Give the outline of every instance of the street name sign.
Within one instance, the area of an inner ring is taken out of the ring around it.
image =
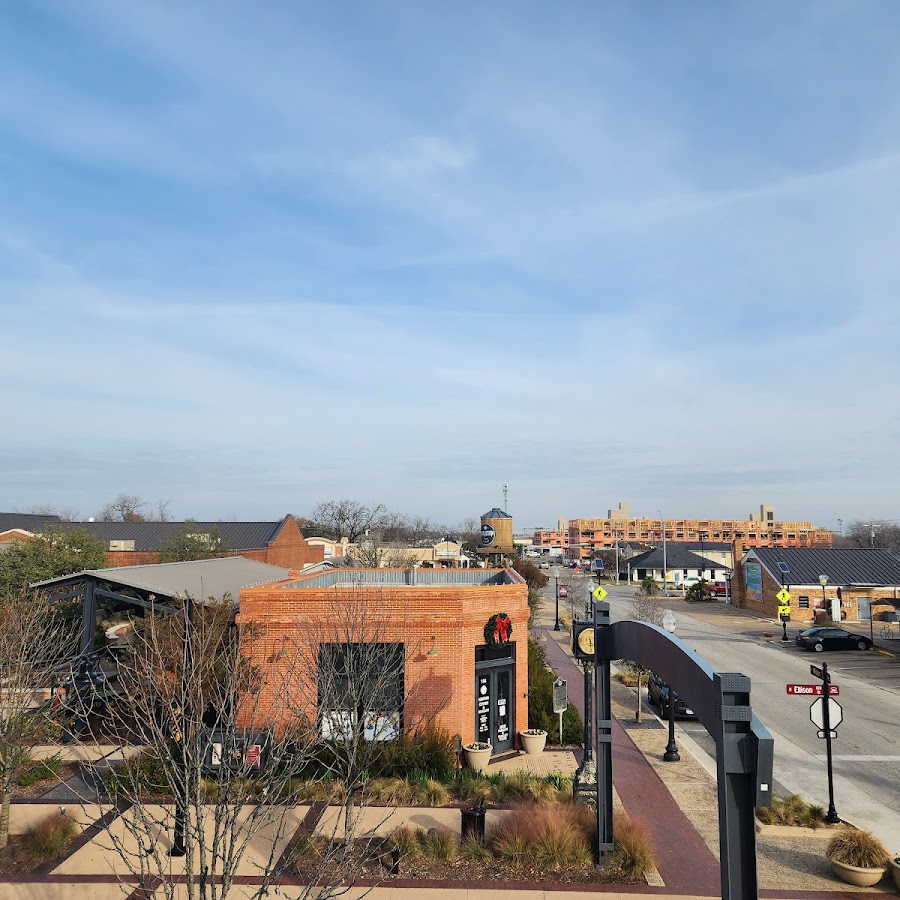
[[[824,705],[826,701],[824,697],[819,697],[811,704],[809,714],[811,720],[820,730],[824,729]],[[828,698],[829,708],[829,723],[832,730],[836,729],[842,721],[843,716],[842,712],[842,708],[838,701]]]
[[[792,596],[790,592],[784,588],[783,588],[775,595],[782,605],[789,605]]]
[[[819,684],[814,685],[802,684],[788,684],[786,687],[786,693],[790,695],[807,696],[824,696],[824,691],[823,685]],[[829,685],[829,694],[833,696],[840,694],[839,686],[835,685]]]
[[[599,584],[592,592],[592,596],[597,602],[601,602],[607,595],[608,592]]]
[[[825,678],[825,673],[821,667],[810,664],[810,673],[816,677],[823,679]]]

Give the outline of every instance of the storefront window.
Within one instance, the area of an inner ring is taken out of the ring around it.
[[[370,741],[394,740],[401,733],[404,692],[405,646],[401,643],[382,643],[350,644],[329,643],[321,645],[319,655],[318,685],[321,734],[325,739],[348,740],[355,735]]]

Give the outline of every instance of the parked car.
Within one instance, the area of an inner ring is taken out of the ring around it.
[[[797,635],[795,642],[798,647],[820,653],[824,650],[847,650],[851,649],[866,650],[871,649],[872,643],[868,638],[842,629],[828,626],[818,626],[806,630]]]
[[[648,702],[658,707],[660,712],[660,716],[664,718],[668,717],[670,688],[659,676],[651,672],[648,679]],[[674,714],[675,718],[696,718],[694,712],[675,691],[674,695],[675,699]]]
[[[541,569],[549,569],[550,565],[549,561],[541,561],[539,565],[540,570]]]
[[[716,581],[708,583],[708,590],[714,595],[723,597],[728,595],[728,587],[726,581]]]

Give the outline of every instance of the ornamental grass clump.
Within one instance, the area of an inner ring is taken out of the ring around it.
[[[46,861],[54,859],[62,855],[68,845],[78,833],[78,828],[74,822],[59,812],[55,812],[29,828],[24,837],[24,843],[27,853],[36,861]]]
[[[889,865],[890,854],[883,844],[870,832],[865,830],[846,827],[837,832],[828,845],[826,853],[828,860],[859,868],[885,868]]]
[[[515,810],[500,823],[491,836],[490,845],[495,855],[516,865],[535,861],[543,868],[555,871],[569,867],[578,867],[591,863],[590,835],[586,832],[582,812],[573,806],[553,805],[544,807],[525,806]]]
[[[759,807],[756,812],[757,818],[765,824],[772,824],[816,828],[823,824],[825,817],[825,809],[818,805],[807,804],[799,795],[793,794],[785,797],[774,798],[770,807]]]
[[[609,865],[618,870],[627,878],[636,880],[656,867],[656,863],[648,831],[645,825],[639,821],[621,816],[615,816],[613,828],[614,848],[608,859]]]

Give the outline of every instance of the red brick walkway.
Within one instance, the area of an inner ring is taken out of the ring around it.
[[[620,724],[613,719],[613,782],[625,809],[629,815],[645,824],[650,832],[660,874],[665,883],[667,892],[680,892],[692,895],[720,896],[720,871],[719,862],[672,797],[665,785]],[[543,631],[547,631],[547,641],[542,644],[549,664],[559,676],[566,679],[569,701],[584,716],[584,685],[583,672],[552,638],[553,631],[542,626],[533,630],[538,639]]]

